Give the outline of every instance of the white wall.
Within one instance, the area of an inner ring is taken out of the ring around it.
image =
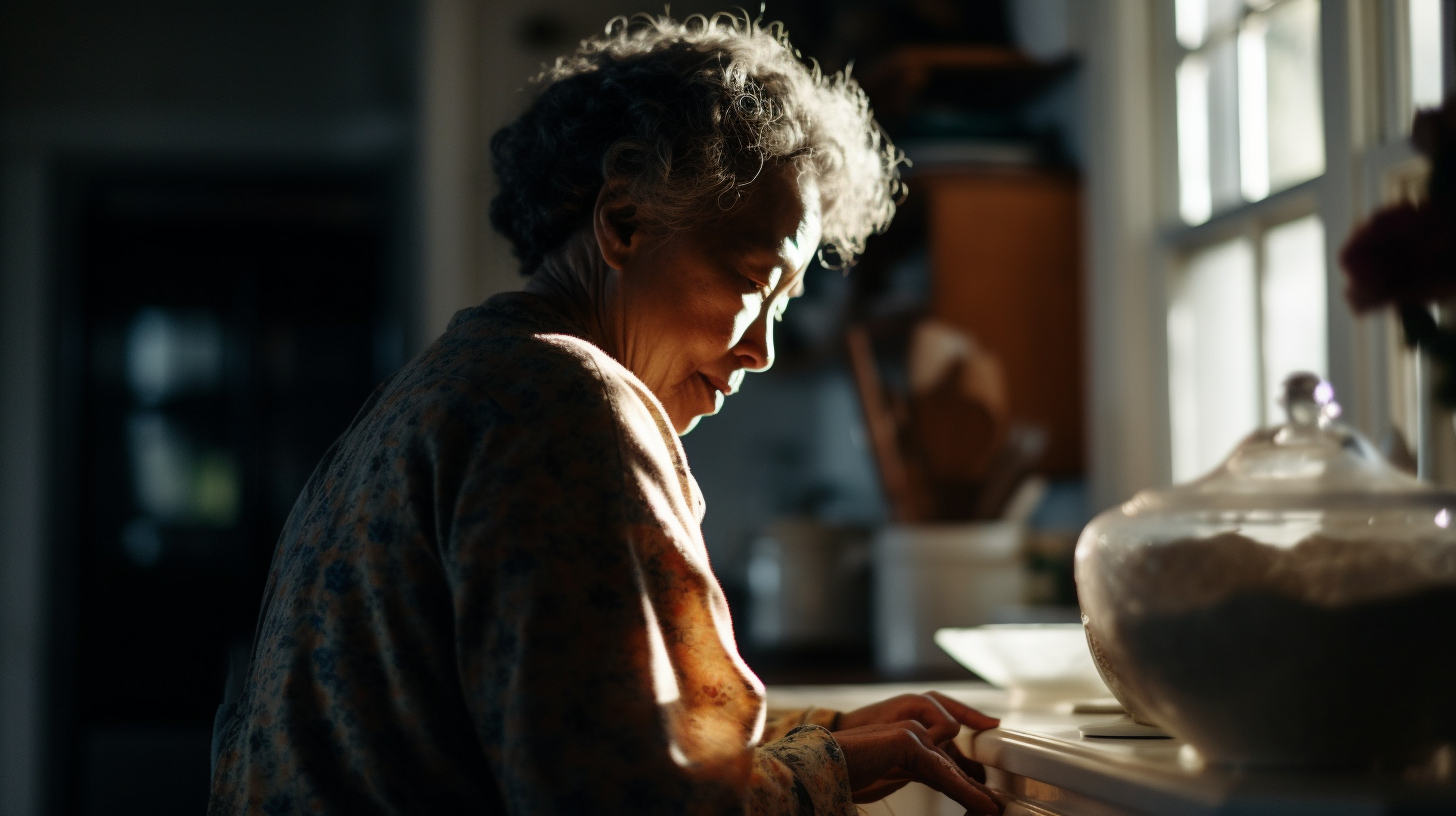
[[[1090,486],[1093,505],[1099,509],[1127,499],[1139,489],[1167,482],[1169,474],[1164,316],[1164,275],[1155,253],[1160,200],[1156,185],[1159,152],[1155,143],[1153,3],[1148,0],[1094,0],[1076,5],[1084,60],[1086,158],[1084,205],[1087,270],[1088,381]]]

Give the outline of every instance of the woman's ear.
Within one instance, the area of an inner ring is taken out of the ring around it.
[[[641,249],[642,243],[636,205],[627,198],[620,185],[604,185],[599,194],[594,207],[592,220],[596,239],[599,249],[608,266],[619,271],[625,268],[633,255]]]

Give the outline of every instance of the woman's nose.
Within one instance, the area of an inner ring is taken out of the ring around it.
[[[732,350],[737,357],[742,368],[752,371],[761,371],[769,369],[773,364],[775,356],[772,333],[773,320],[769,314],[769,310],[765,309],[744,334]]]

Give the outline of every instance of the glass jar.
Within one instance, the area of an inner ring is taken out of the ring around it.
[[[1330,386],[1313,375],[1297,373],[1285,383],[1286,423],[1250,434],[1215,471],[1191,483],[1143,493],[1092,520],[1078,541],[1075,569],[1089,646],[1108,685],[1134,718],[1163,728],[1192,744],[1210,761],[1242,765],[1398,767],[1428,759],[1441,744],[1456,738],[1456,529],[1451,525],[1456,496],[1393,469],[1361,435],[1336,421],[1340,413]]]

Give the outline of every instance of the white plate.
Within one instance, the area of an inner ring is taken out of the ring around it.
[[[1111,693],[1096,670],[1081,624],[1007,624],[962,628],[942,628],[935,633],[935,642],[957,661],[990,683],[1011,691],[1011,705],[1015,708],[1044,707],[1091,698],[1108,698]]]

